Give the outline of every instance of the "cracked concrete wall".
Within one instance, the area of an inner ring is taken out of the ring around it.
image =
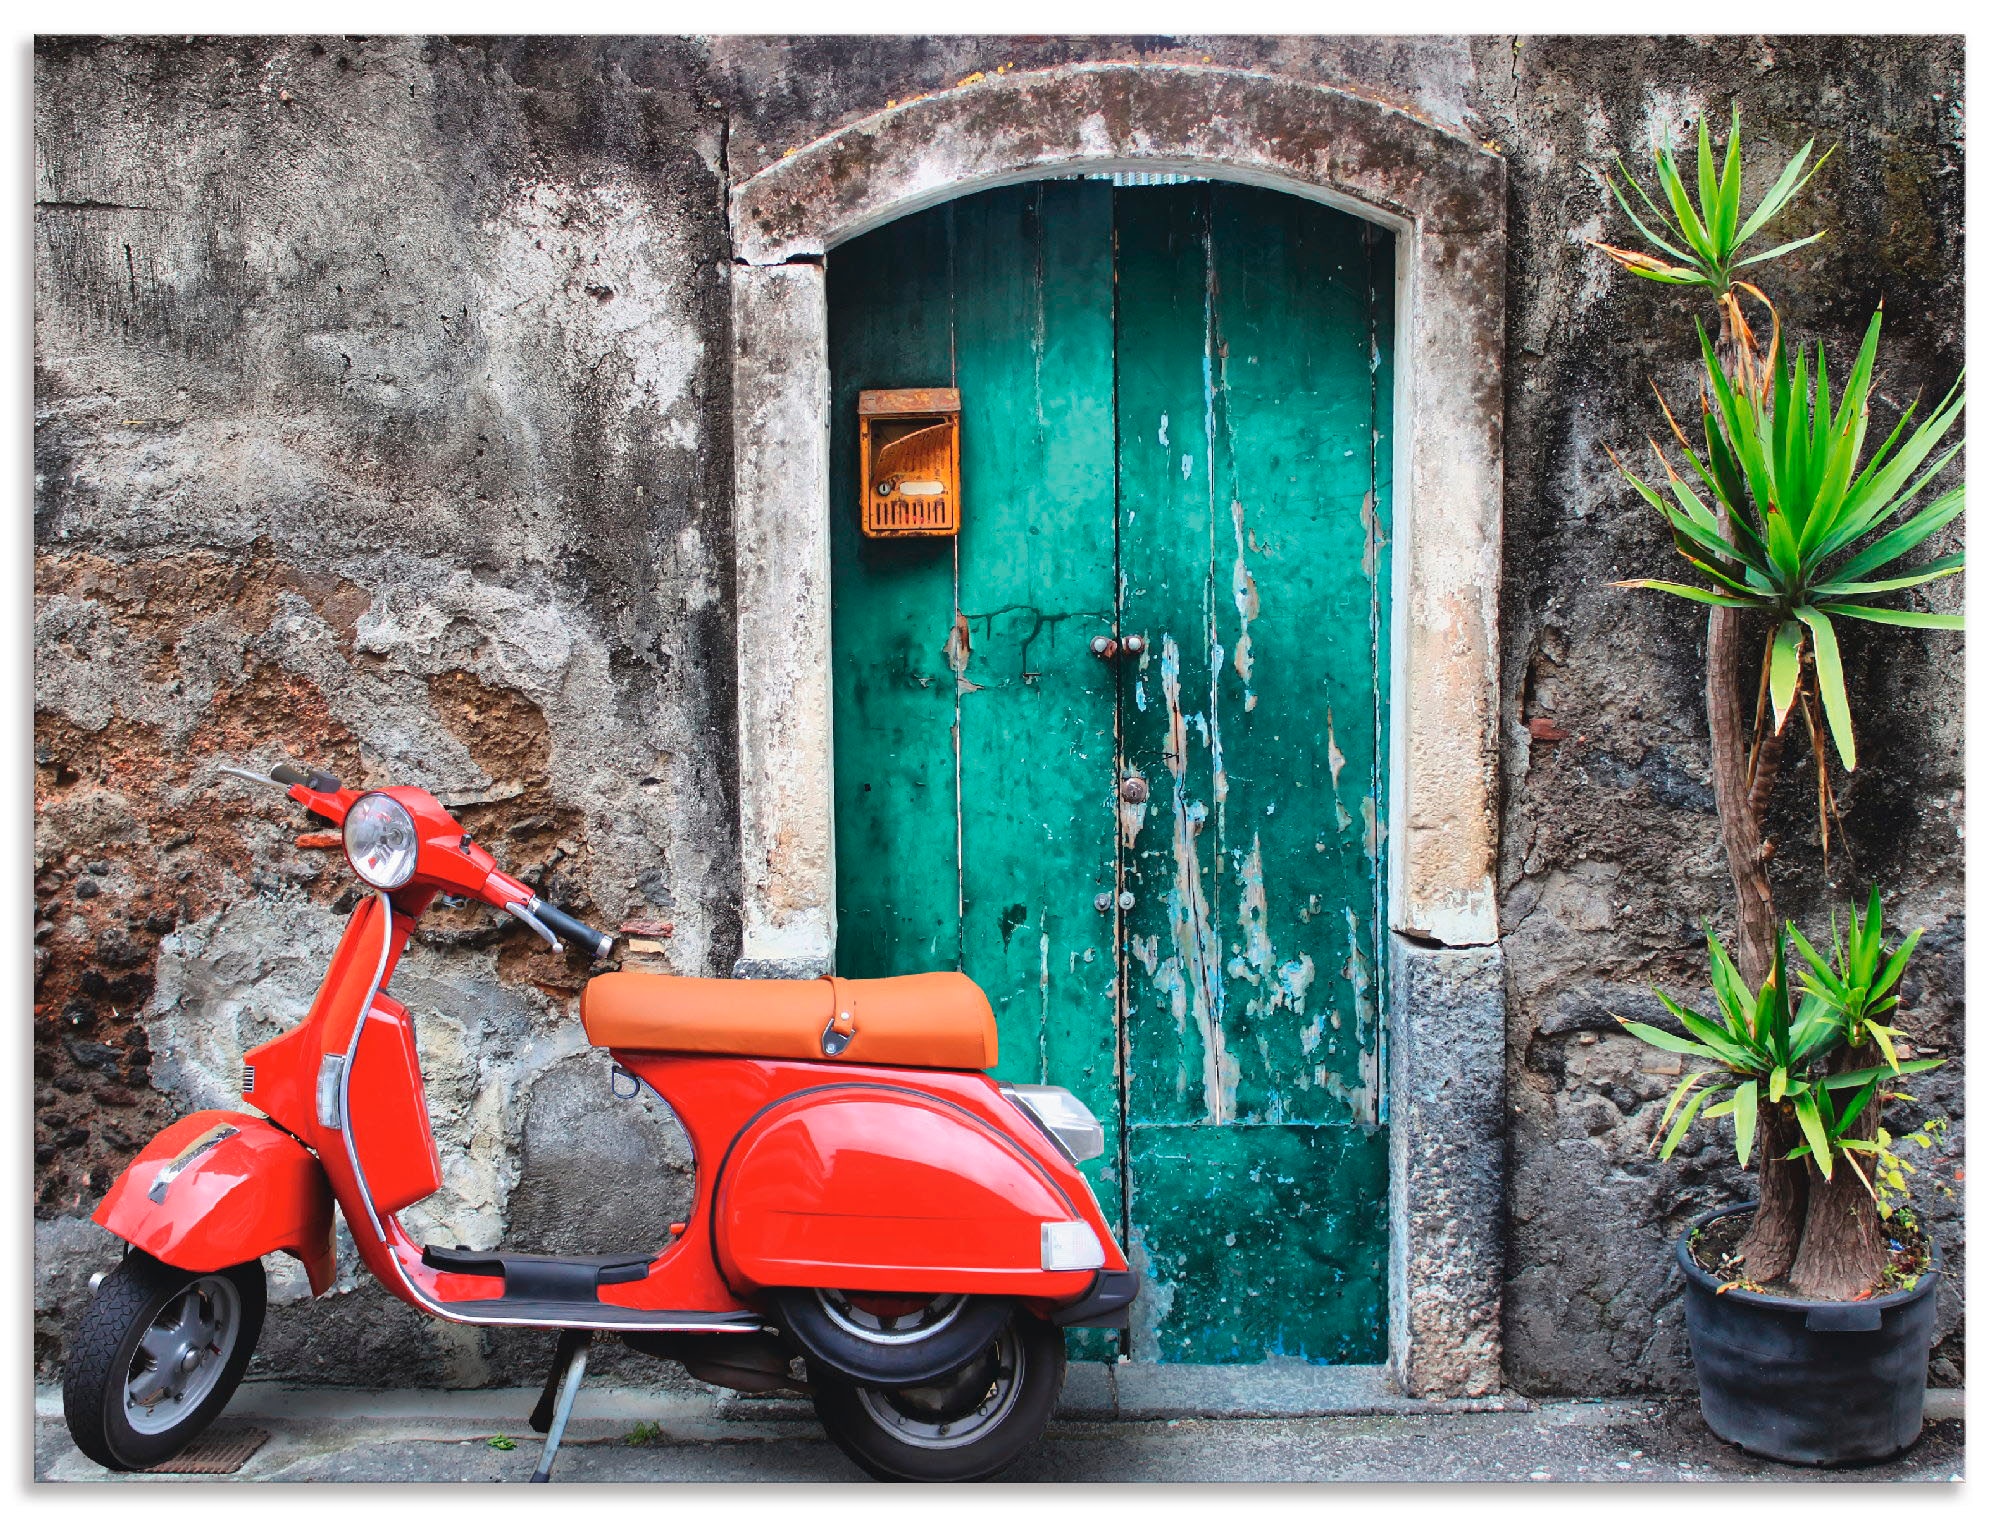
[[[84,1218],[126,1154],[173,1112],[226,1093],[237,1050],[300,1015],[314,953],[353,897],[337,860],[291,849],[278,807],[215,782],[216,762],[299,754],[361,779],[439,787],[510,865],[597,919],[670,922],[673,969],[724,974],[740,951],[736,724],[727,189],[835,127],[985,72],[1121,60],[1208,64],[1321,83],[1382,100],[1503,153],[1509,177],[1500,916],[1506,973],[1510,1231],[1501,1329],[1508,1380],[1526,1391],[1612,1394],[1687,1381],[1666,1239],[1699,1209],[1748,1189],[1717,1145],[1699,1143],[1664,1171],[1643,1150],[1669,1072],[1606,1030],[1654,984],[1699,993],[1699,922],[1730,915],[1708,791],[1697,612],[1606,584],[1673,568],[1656,521],[1602,461],[1603,444],[1636,453],[1658,426],[1645,381],[1691,396],[1692,309],[1615,273],[1582,244],[1620,227],[1594,172],[1706,107],[1742,103],[1756,186],[1809,134],[1840,147],[1794,219],[1831,235],[1770,278],[1794,333],[1826,337],[1843,364],[1878,298],[1887,302],[1883,395],[1938,394],[1963,361],[1962,44],[1946,39],[849,38],[44,40],[37,49],[37,1352],[44,1366],[106,1242]],[[432,921],[399,982],[419,1012],[447,1181],[422,1220],[462,1242],[606,1248],[628,1241],[620,1189],[672,1210],[687,1154],[656,1106],[595,1104],[569,1012],[576,973],[473,914]],[[1955,639],[1884,629],[1849,655],[1863,767],[1839,782],[1846,833],[1821,869],[1803,753],[1794,750],[1775,802],[1780,906],[1803,921],[1876,879],[1897,929],[1927,927],[1906,1016],[1916,1039],[1956,1055],[1963,1012],[1963,671]],[[523,1342],[417,1320],[352,1274],[336,1300],[275,1309],[264,1365],[332,1380],[471,1382],[534,1377]],[[1917,1084],[1954,1130],[1920,1165],[1917,1192],[1959,1270],[1960,1080],[1949,1070]],[[619,1156],[604,1210],[586,1215],[564,1183],[607,1152]],[[1952,1279],[1941,1324],[1955,1333],[1961,1293]]]

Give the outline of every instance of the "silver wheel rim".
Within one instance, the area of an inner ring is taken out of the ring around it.
[[[925,1405],[936,1386],[959,1380],[965,1370],[928,1385],[894,1389],[858,1387],[860,1403],[872,1421],[893,1437],[912,1447],[934,1450],[956,1449],[977,1442],[1007,1417],[1021,1396],[1024,1358],[1016,1326],[1009,1321],[990,1348],[974,1361],[974,1373],[984,1370],[985,1388],[979,1400],[968,1408],[947,1413]]]
[[[967,1298],[962,1295],[940,1295],[929,1298],[916,1310],[896,1316],[885,1317],[864,1309],[839,1290],[821,1288],[816,1292],[822,1312],[845,1333],[878,1345],[902,1346],[924,1341],[951,1324],[964,1308]]]
[[[123,1398],[125,1419],[136,1432],[158,1434],[177,1426],[199,1410],[222,1377],[236,1343],[243,1317],[238,1289],[223,1276],[211,1275],[194,1280],[161,1308],[141,1338],[127,1372]]]

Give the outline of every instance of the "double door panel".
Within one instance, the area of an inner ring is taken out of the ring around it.
[[[1354,219],[1290,196],[1207,182],[1131,188],[1102,180],[1045,181],[957,200],[845,245],[828,260],[834,430],[832,494],[838,969],[849,976],[961,967],[987,990],[1001,1027],[1001,1078],[1068,1084],[1116,1130],[1088,1177],[1148,1279],[1129,1346],[1142,1357],[1200,1362],[1379,1361],[1385,1354],[1386,1152],[1380,1085],[1382,596],[1386,586],[1391,239]],[[962,392],[963,527],[956,538],[872,541],[860,535],[855,410],[859,390],[941,385]],[[1106,659],[1091,650],[1096,638],[1139,639],[1138,650]]]

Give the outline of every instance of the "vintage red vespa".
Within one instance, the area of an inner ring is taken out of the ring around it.
[[[297,1027],[246,1056],[241,1091],[258,1112],[199,1110],[159,1133],[114,1184],[94,1218],[130,1246],[121,1264],[102,1278],[68,1346],[63,1398],[69,1430],[83,1452],[112,1469],[143,1469],[172,1457],[217,1416],[242,1378],[265,1315],[264,1255],[282,1251],[301,1259],[315,1294],[333,1284],[336,1203],[367,1269],[404,1302],[451,1321],[556,1330],[555,1358],[531,1424],[546,1436],[536,1479],[547,1479],[596,1331],[686,1365],[698,1378],[749,1390],[787,1385],[797,1357],[829,1437],[877,1478],[974,1479],[994,1475],[1040,1436],[1064,1378],[1063,1326],[1123,1326],[1137,1283],[1076,1164],[1102,1151],[1100,1125],[1067,1090],[995,1083],[996,1027],[985,996],[963,975],[937,972],[884,980],[720,981],[614,971],[591,979],[579,1007],[589,1042],[661,1095],[687,1131],[698,1173],[692,1212],[654,1254],[560,1257],[430,1246],[409,1237],[397,1214],[441,1185],[409,1011],[385,992],[417,919],[442,896],[478,899],[521,920],[558,951],[564,941],[601,960],[615,941],[555,908],[503,871],[430,794],[410,786],[355,792],[328,774],[279,764],[268,777],[235,768],[339,826],[348,861],[371,892],[356,906],[311,1009]]]

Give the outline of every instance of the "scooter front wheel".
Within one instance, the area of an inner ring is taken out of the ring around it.
[[[71,1436],[82,1453],[111,1470],[138,1470],[162,1463],[182,1450],[219,1415],[241,1380],[260,1334],[266,1306],[265,1276],[260,1259],[214,1273],[189,1273],[135,1249],[103,1280],[68,1342],[64,1378],[64,1415]]]
[[[816,1412],[829,1437],[859,1466],[880,1481],[981,1481],[999,1475],[1040,1437],[1055,1406],[1067,1370],[1063,1330],[1023,1309],[1016,1311],[985,1351],[970,1363],[937,1380],[913,1387],[864,1386],[808,1366]]]

